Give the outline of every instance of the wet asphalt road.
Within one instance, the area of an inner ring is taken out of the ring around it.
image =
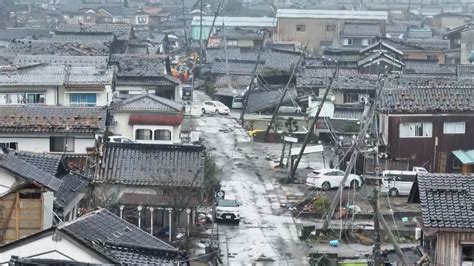
[[[307,246],[299,241],[295,224],[291,214],[281,205],[286,203],[286,198],[280,186],[276,181],[274,173],[266,156],[265,145],[252,142],[236,120],[228,116],[195,116],[193,123],[194,129],[200,131],[204,139],[204,143],[219,168],[222,188],[226,193],[226,198],[237,199],[241,204],[240,210],[241,220],[240,224],[218,224],[220,248],[224,265],[306,265]],[[208,97],[197,91],[193,105],[193,114],[198,114],[200,103]]]

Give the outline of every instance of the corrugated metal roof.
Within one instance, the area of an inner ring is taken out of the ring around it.
[[[297,9],[278,9],[276,16],[278,18],[305,18],[328,19],[341,19],[364,20],[388,20],[388,11],[371,11],[349,10],[319,10]]]
[[[474,164],[474,150],[457,150],[452,152],[456,157],[459,160],[464,164],[467,165]]]
[[[276,27],[276,19],[271,17],[218,17],[216,18],[215,25],[219,26],[223,24],[227,27]],[[208,27],[212,26],[214,18],[213,16],[203,16],[202,25]],[[200,16],[195,16],[191,24],[193,26],[200,26]]]

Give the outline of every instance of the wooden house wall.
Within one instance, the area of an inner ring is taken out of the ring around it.
[[[28,235],[41,231],[43,226],[43,202],[41,189],[37,188],[28,188],[26,189],[22,189],[8,194],[0,199],[0,243],[5,244],[11,242]],[[39,198],[27,198],[32,196],[31,195],[39,193]]]
[[[434,258],[434,265],[461,265],[461,260],[462,250],[461,241],[474,241],[474,232],[473,231],[469,232],[439,232],[437,237],[436,248]]]
[[[467,150],[474,149],[474,114],[464,114],[434,115],[429,114],[425,115],[390,115],[388,130],[389,134],[388,139],[389,154],[392,158],[409,159],[412,164],[410,168],[414,166],[421,166],[425,165],[428,170],[432,172],[453,172],[453,156],[452,151],[462,149]],[[399,127],[400,123],[407,123],[410,122],[432,122],[433,126],[432,138],[399,138]],[[465,134],[444,134],[443,131],[444,122],[460,122],[465,121]],[[439,144],[435,147],[436,136]]]

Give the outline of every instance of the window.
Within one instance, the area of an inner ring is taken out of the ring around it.
[[[16,150],[18,149],[18,142],[4,142],[0,143],[0,149],[2,148],[6,148]]]
[[[50,137],[50,152],[74,152],[74,138],[70,137]]]
[[[400,138],[427,138],[432,137],[432,123],[426,122],[419,122],[417,123],[401,123],[399,128],[400,132]]]
[[[171,131],[169,130],[155,130],[154,133],[154,140],[163,140],[167,141],[171,140]]]
[[[370,39],[362,39],[361,44],[363,46],[368,46],[372,44],[372,40]]]
[[[438,60],[438,56],[436,55],[427,55],[427,60],[431,60],[436,61]]]
[[[349,38],[344,38],[343,41],[343,46],[352,46],[353,44],[353,39]]]
[[[86,20],[91,20],[91,16],[89,15],[87,15],[86,18]]]
[[[355,93],[345,93],[344,96],[344,103],[358,103],[359,101],[359,94]]]
[[[301,32],[305,32],[305,25],[296,25],[296,31]]]
[[[96,106],[97,102],[97,94],[93,93],[72,93],[69,98],[69,102],[71,106]]]
[[[462,265],[474,265],[474,243],[472,244],[462,244],[462,252],[461,261]]]
[[[443,126],[443,133],[446,134],[465,134],[465,122],[445,122]]]
[[[26,96],[26,103],[31,104],[40,104],[45,103],[45,97],[44,93],[27,93]]]
[[[227,43],[228,46],[237,46],[238,45],[238,41],[236,40],[228,40]]]
[[[137,129],[135,132],[135,139],[138,140],[152,140],[152,130],[148,129]]]

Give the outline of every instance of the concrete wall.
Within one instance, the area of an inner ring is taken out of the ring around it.
[[[298,42],[302,45],[306,46],[315,50],[315,52],[320,51],[320,41],[331,41],[335,39],[337,32],[340,32],[344,25],[344,21],[333,19],[316,19],[294,18],[278,18],[277,33],[275,34],[277,41],[287,41]],[[305,31],[296,31],[297,25],[305,25]]]
[[[24,151],[35,152],[50,152],[50,140],[48,135],[43,137],[23,137],[25,138],[17,137],[0,137],[0,143],[9,142],[18,142],[18,150]],[[95,143],[95,138],[91,137],[87,138],[81,138],[75,137],[74,146],[74,153],[86,153],[86,147],[94,147]]]
[[[168,126],[146,125],[138,125],[134,126],[129,124],[130,113],[114,113],[113,116],[114,125],[109,128],[115,135],[120,135],[128,137],[130,139],[135,140],[135,129],[142,128],[153,129],[151,130],[160,129],[169,129],[172,133],[172,141],[136,141],[142,143],[169,144],[177,144],[182,142],[180,137],[181,131],[181,126]]]
[[[75,261],[94,264],[104,264],[109,262],[94,252],[91,251],[68,236],[60,232],[54,239],[51,234],[46,234],[40,238],[25,242],[21,245],[16,245],[4,250],[0,254],[0,264],[7,264],[12,256],[17,256],[24,259],[25,257],[32,258],[53,259],[71,261]]]

